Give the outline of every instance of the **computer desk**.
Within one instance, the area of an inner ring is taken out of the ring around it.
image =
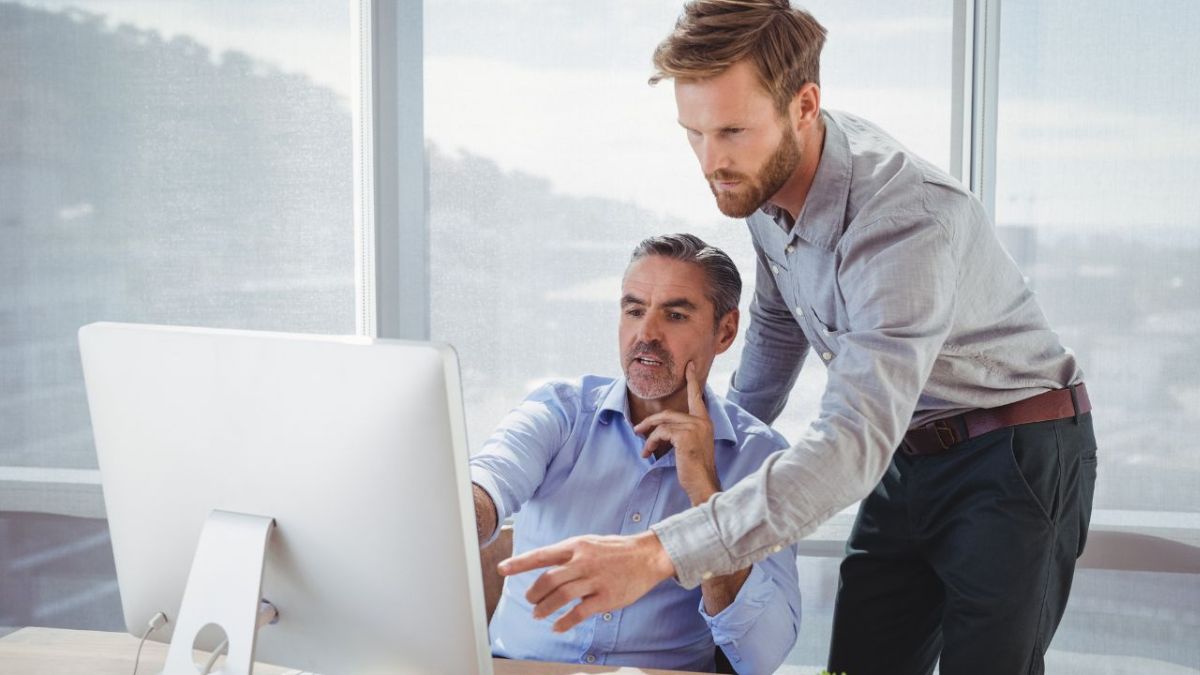
[[[22,628],[0,639],[0,673],[26,675],[128,675],[132,672],[138,639],[126,633],[40,628]],[[609,673],[623,675],[679,675],[683,671],[676,671],[608,666],[581,665],[494,659],[494,675],[564,675]],[[138,672],[144,675],[160,673],[168,645],[147,641],[142,652]],[[255,675],[298,675],[301,671],[265,665],[255,667]]]

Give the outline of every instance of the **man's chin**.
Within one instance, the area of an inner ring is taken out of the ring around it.
[[[747,218],[760,208],[761,204],[755,200],[742,197],[733,197],[716,194],[716,203],[720,211],[729,218]]]
[[[627,386],[630,392],[639,399],[647,401],[667,398],[680,389],[673,384],[661,383],[654,383],[649,386],[634,380],[627,379]]]

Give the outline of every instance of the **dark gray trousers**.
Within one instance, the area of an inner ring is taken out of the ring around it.
[[[939,455],[918,457],[897,452],[883,480],[862,503],[840,571],[828,671],[850,675],[923,675],[931,673],[939,658],[943,675],[1016,675],[1044,673],[1043,656],[1065,611],[1077,557],[1082,553],[1089,525],[1096,472],[1096,446],[1090,413],[1077,417],[999,429],[959,444]]]

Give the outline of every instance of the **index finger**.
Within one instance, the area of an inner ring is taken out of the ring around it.
[[[685,377],[687,383],[689,414],[696,416],[708,417],[707,410],[703,396],[703,387],[698,376],[696,374],[696,367],[694,362],[689,361],[685,371]]]
[[[561,564],[567,562],[571,557],[571,550],[561,543],[532,550],[520,555],[509,558],[500,562],[496,567],[502,576],[510,576],[532,570]]]

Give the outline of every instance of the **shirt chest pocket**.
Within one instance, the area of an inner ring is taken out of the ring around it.
[[[809,329],[810,341],[823,362],[829,362],[838,355],[842,348],[842,336],[849,332],[849,328],[838,328],[838,323],[824,318],[836,316],[833,312],[825,311],[819,311],[809,305],[805,312]]]
[[[840,352],[839,338],[847,332],[848,320],[838,319],[842,312],[836,311],[837,296],[835,292],[821,286],[818,279],[824,278],[824,260],[818,259],[793,262],[798,268],[794,271],[789,270],[789,264],[764,251],[766,265],[775,278],[777,287],[784,302],[818,355],[825,363],[830,361]]]

